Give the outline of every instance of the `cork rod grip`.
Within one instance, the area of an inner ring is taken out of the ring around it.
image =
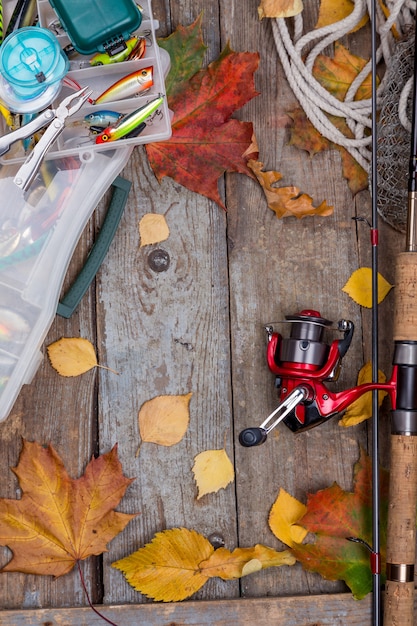
[[[417,253],[406,252],[398,256],[396,268],[394,334],[396,354],[414,356],[406,357],[404,361],[400,358],[399,375],[397,386],[397,406],[393,413],[393,432],[391,439],[390,481],[387,536],[387,576],[384,611],[384,626],[414,626],[414,597],[415,593],[414,572],[416,553],[417,466],[417,410],[415,393],[409,390],[415,385],[415,376],[409,372],[416,371],[417,363],[415,359],[417,339]]]

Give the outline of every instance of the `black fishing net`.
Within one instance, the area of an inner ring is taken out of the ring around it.
[[[411,133],[401,124],[399,116],[399,104],[402,91],[413,74],[414,68],[414,29],[410,28],[408,34],[396,45],[385,76],[386,83],[381,103],[381,108],[377,131],[377,161],[378,183],[378,211],[384,220],[398,231],[405,232],[407,217],[408,172],[411,143]],[[406,105],[407,117],[410,121],[412,114],[412,94],[410,89],[410,96]]]

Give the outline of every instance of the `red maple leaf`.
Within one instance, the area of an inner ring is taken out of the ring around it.
[[[295,544],[291,550],[306,570],[317,572],[328,580],[344,580],[356,598],[360,599],[372,590],[372,575],[370,565],[370,554],[365,544],[372,545],[372,467],[370,459],[362,449],[361,456],[354,469],[354,492],[346,492],[335,483],[330,487],[308,496],[307,513],[298,523],[314,534],[314,543]],[[381,551],[382,561],[385,561],[386,526],[388,501],[388,471],[380,470],[381,498]]]
[[[165,176],[169,176],[179,183],[193,191],[206,196],[225,208],[218,191],[218,179],[226,172],[239,172],[254,178],[246,163],[251,158],[257,158],[258,154],[255,148],[248,150],[252,144],[253,134],[253,124],[230,118],[233,113],[258,94],[254,87],[254,75],[259,63],[259,53],[236,53],[227,45],[217,60],[182,83],[182,89],[177,83],[172,97],[168,93],[168,104],[174,115],[172,127],[172,136],[168,141],[148,144],[146,148],[150,164],[159,181]]]

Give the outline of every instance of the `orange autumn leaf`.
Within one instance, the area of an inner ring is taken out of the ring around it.
[[[263,163],[256,161],[250,160],[247,165],[254,173],[263,189],[270,209],[274,211],[278,218],[282,218],[292,216],[299,218],[314,215],[327,216],[333,214],[333,207],[328,205],[324,200],[318,207],[314,207],[312,198],[308,195],[301,192],[296,186],[277,187],[273,186],[283,177],[278,171],[262,171]]]
[[[348,427],[356,425],[371,417],[373,412],[372,407],[372,392],[369,391],[358,398],[349,405],[342,418],[339,422],[339,426]],[[372,362],[367,362],[361,369],[358,374],[357,385],[372,382]],[[378,380],[381,384],[386,382],[386,375],[380,370],[378,370]],[[380,407],[384,398],[388,393],[384,391],[378,391],[378,401]]]
[[[336,41],[333,58],[322,54],[316,58],[313,68],[313,74],[317,81],[333,95],[340,100],[343,101],[353,81],[369,61],[353,54],[344,46],[340,43]],[[355,100],[358,100],[371,98],[372,90],[372,78],[370,73],[362,83],[355,96]]]
[[[258,13],[259,19],[268,18],[285,18],[292,17],[302,12],[303,8],[303,0],[262,0],[258,8]]]
[[[69,478],[62,461],[52,446],[44,447],[39,444],[24,441],[18,465],[13,470],[18,478],[23,495],[20,500],[0,499],[0,545],[8,546],[13,553],[13,557],[1,571],[60,576],[70,571],[75,563],[92,555],[99,555],[107,550],[107,543],[120,533],[134,516],[114,511],[132,480],[124,477],[115,446],[110,452],[92,460],[87,466],[84,475],[77,479]]]
[[[188,427],[189,421],[189,405],[192,393],[181,395],[166,395],[158,396],[145,402],[140,409],[138,416],[140,435],[143,442],[153,443],[165,446],[171,446],[181,441]]]

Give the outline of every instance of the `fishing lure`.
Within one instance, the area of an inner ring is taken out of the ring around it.
[[[156,111],[163,101],[163,96],[159,95],[148,103],[129,114],[125,116],[114,125],[107,128],[101,134],[96,137],[96,144],[100,144],[117,140],[127,136],[134,132],[154,111]]]
[[[140,41],[137,37],[132,37],[126,41],[126,48],[117,54],[112,56],[107,53],[99,53],[95,55],[91,58],[89,62],[91,66],[98,66],[111,64],[120,62],[124,61],[130,57],[130,55],[137,47]],[[144,38],[140,38],[144,41]]]
[[[95,100],[94,104],[100,104],[116,100],[128,98],[144,92],[153,86],[153,65],[136,71],[124,77],[112,85],[106,90]]]
[[[102,110],[88,114],[84,117],[84,121],[86,125],[91,129],[89,130],[98,129],[100,133],[108,127],[115,125],[123,115],[115,111],[107,110]]]

